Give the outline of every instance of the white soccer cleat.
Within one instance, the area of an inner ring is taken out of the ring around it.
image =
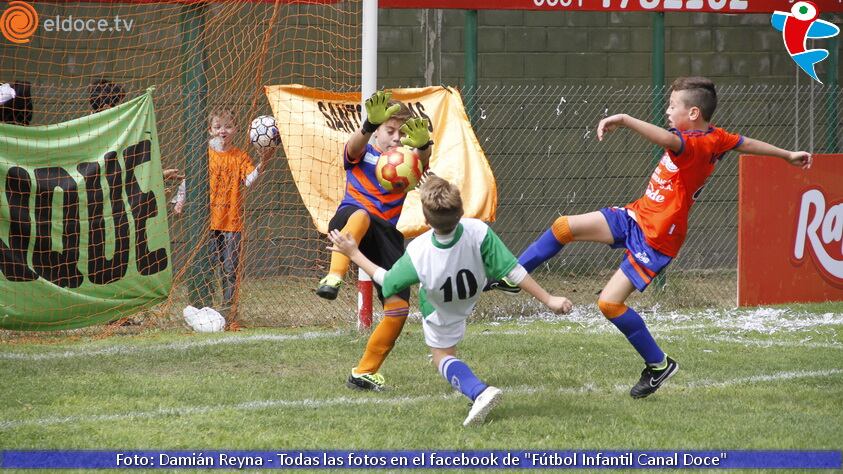
[[[500,402],[502,395],[502,391],[496,387],[488,386],[475,400],[470,410],[468,415],[463,423],[463,426],[481,425],[489,413]]]

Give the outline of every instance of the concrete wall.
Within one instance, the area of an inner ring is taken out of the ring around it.
[[[479,84],[484,85],[515,84],[597,84],[614,85],[649,84],[651,75],[652,13],[501,11],[490,10],[478,12]],[[720,84],[793,84],[796,80],[796,68],[783,46],[781,34],[772,28],[768,14],[728,15],[704,13],[666,13],[665,18],[666,75],[668,79],[683,75],[702,75],[710,77]],[[426,10],[393,10],[380,11],[380,79],[385,85],[424,85],[425,74],[433,67],[433,84],[461,85],[464,77],[464,10],[444,10],[437,16]],[[823,17],[838,24],[842,22],[839,14]],[[431,36],[437,36],[442,43],[437,52]],[[826,47],[827,40],[814,41],[814,47]],[[824,78],[826,64],[821,64],[817,69]],[[843,42],[838,39],[838,50],[843,52]]]

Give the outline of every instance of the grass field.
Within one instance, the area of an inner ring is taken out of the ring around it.
[[[349,329],[250,329],[236,333],[198,335],[182,329],[152,330],[136,335],[117,335],[103,339],[0,346],[0,398],[0,449],[440,449],[842,449],[843,431],[843,303],[767,309],[648,313],[644,316],[662,347],[680,363],[680,371],[656,394],[644,400],[632,400],[627,393],[642,368],[641,361],[621,335],[592,308],[579,309],[566,317],[505,318],[471,324],[459,352],[481,378],[504,389],[506,398],[482,427],[467,430],[460,425],[469,407],[467,400],[451,390],[429,363],[418,319],[410,322],[382,370],[391,389],[380,394],[348,391],[342,383],[361,353],[367,338]]]

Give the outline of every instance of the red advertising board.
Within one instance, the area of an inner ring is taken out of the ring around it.
[[[738,305],[747,306],[798,302],[843,301],[843,154],[830,155],[815,155],[811,170],[802,170],[792,166],[777,158],[754,156],[740,156],[739,177]]]

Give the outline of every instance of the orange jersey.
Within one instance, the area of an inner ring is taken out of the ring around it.
[[[743,137],[712,126],[707,131],[695,130],[684,131],[670,130],[681,138],[682,143],[678,152],[666,151],[652,175],[644,195],[625,207],[632,210],[648,244],[659,252],[672,257],[676,256],[686,237],[688,217],[691,207],[717,163],[726,153],[743,143]]]
[[[246,152],[234,147],[224,152],[217,151],[209,147],[208,155],[209,159],[210,229],[229,232],[241,232],[243,227],[242,218],[242,201],[241,184],[245,179],[255,168]]]

